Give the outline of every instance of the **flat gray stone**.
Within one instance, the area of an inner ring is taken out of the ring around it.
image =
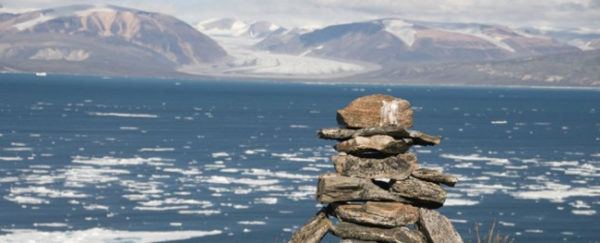
[[[407,204],[392,202],[377,202],[369,201],[364,204],[351,204],[337,205],[334,210],[334,212],[337,218],[344,222],[350,222],[365,225],[390,228],[414,224],[418,219],[418,208]]]
[[[347,140],[341,142],[334,147],[338,152],[345,152],[350,154],[359,155],[372,152],[377,152],[389,155],[394,155],[406,152],[410,148],[412,144],[412,139],[405,139],[397,140],[390,136],[382,135],[376,135],[369,137],[357,137]]]
[[[419,208],[419,219],[416,226],[422,232],[429,242],[434,243],[462,243],[463,241],[460,235],[456,230],[450,221],[444,216],[438,212],[434,210],[423,208]]]
[[[449,186],[454,187],[454,186],[458,180],[458,178],[454,176],[442,173],[442,172],[434,170],[424,168],[420,168],[413,171],[412,172],[412,176],[420,179],[436,183],[441,183]]]
[[[288,241],[291,243],[316,243],[320,242],[325,235],[331,228],[332,224],[324,210],[322,210],[306,224],[292,235],[291,239]]]
[[[442,206],[446,199],[446,191],[439,185],[435,183],[425,181],[415,178],[411,176],[404,180],[399,180],[392,183],[390,190],[395,194],[416,201],[425,205],[429,208],[436,208]]]
[[[336,171],[344,176],[364,178],[389,178],[399,180],[406,179],[414,170],[418,168],[417,156],[413,153],[406,153],[381,159],[369,158],[363,158],[351,155],[341,155],[333,156],[332,159],[335,164]]]
[[[404,227],[399,227],[388,229],[373,227],[362,226],[346,222],[342,222],[337,225],[333,225],[331,233],[339,237],[349,239],[354,239],[366,241],[407,243],[425,243],[426,241],[421,232]]]

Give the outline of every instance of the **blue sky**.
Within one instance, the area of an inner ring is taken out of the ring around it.
[[[177,0],[164,1],[152,0],[143,1],[137,0],[106,0],[102,1],[82,0],[0,0],[7,11],[19,11],[52,7],[71,4],[92,3],[105,3],[170,14],[192,24],[211,18],[234,17],[243,20],[267,20],[287,27],[302,26],[322,26],[328,24],[367,20],[385,17],[397,17],[418,20],[448,22],[467,22],[492,23],[516,27],[530,26],[549,30],[554,29],[577,29],[583,32],[600,33],[600,0],[447,0],[443,1],[431,0],[300,0],[293,1],[287,0],[199,0],[195,1]]]

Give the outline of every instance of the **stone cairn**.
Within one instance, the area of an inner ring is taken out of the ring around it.
[[[434,170],[419,168],[416,155],[412,153],[406,153],[412,145],[431,146],[439,144],[441,137],[428,135],[417,131],[408,130],[413,124],[413,111],[408,101],[390,96],[378,94],[358,98],[337,113],[337,121],[341,128],[328,128],[318,131],[318,138],[339,140],[335,148],[340,154],[332,157],[337,173],[323,174],[319,176],[316,198],[321,204],[327,204],[306,224],[293,234],[289,242],[295,243],[318,242],[329,232],[341,238],[341,242],[462,242],[461,237],[447,218],[434,210],[445,204],[446,192],[440,184],[454,186],[458,178]],[[332,221],[330,216],[338,219]]]

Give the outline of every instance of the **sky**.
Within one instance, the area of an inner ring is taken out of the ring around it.
[[[0,0],[6,11],[20,11],[53,7],[72,4],[90,3],[95,4],[103,3],[169,14],[177,17],[193,25],[203,20],[214,18],[233,17],[237,19],[248,21],[266,20],[287,27],[315,27],[389,17],[396,17],[414,20],[445,22],[465,22],[499,24],[511,27],[532,27],[544,30],[575,30],[585,33],[600,33],[600,0],[446,0],[442,1],[430,0],[265,0],[173,0],[166,1],[150,0],[105,0],[101,1],[83,0]]]

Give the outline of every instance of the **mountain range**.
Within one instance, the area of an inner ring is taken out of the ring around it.
[[[107,5],[76,5],[28,12],[19,14],[0,13],[0,70],[16,72],[47,72],[110,75],[155,75],[166,76],[178,74],[173,68],[182,65],[214,62],[227,56],[226,52],[211,38],[197,31],[189,25],[171,16]]]
[[[372,21],[329,26],[318,30],[303,34],[290,33],[283,35],[269,37],[256,45],[258,49],[295,54],[310,52],[310,55],[356,60],[374,63],[384,66],[391,66],[401,63],[462,61],[487,60],[494,60],[526,56],[579,51],[576,47],[561,43],[547,37],[528,34],[501,26],[476,24],[444,24],[416,22],[399,19],[383,19]]]
[[[108,5],[75,5],[20,13],[0,13],[0,72],[38,72],[122,76],[140,76],[193,78],[199,75],[226,78],[314,80],[330,82],[368,82],[484,85],[489,84],[574,86],[600,86],[600,34],[563,30],[544,31],[532,28],[515,29],[499,25],[472,23],[442,23],[390,18],[325,26],[320,28],[283,27],[267,21],[243,21],[232,18],[211,19],[192,25],[168,15]]]

